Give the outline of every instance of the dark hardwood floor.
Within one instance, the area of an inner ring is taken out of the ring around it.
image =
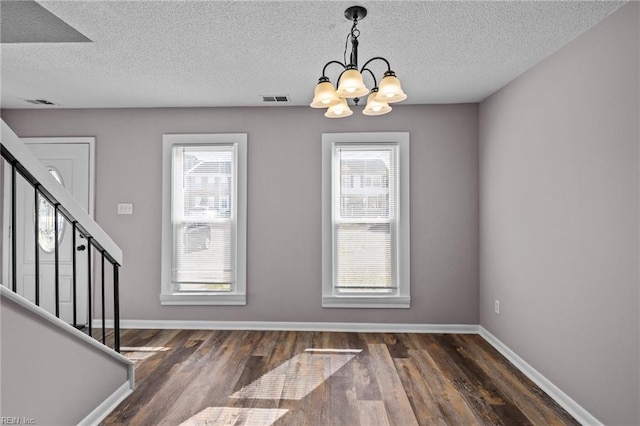
[[[332,425],[394,426],[415,425],[551,425],[578,424],[574,419],[478,335],[345,333],[339,332],[231,331],[181,330],[123,330],[121,334],[122,353],[136,362],[136,390],[104,420],[103,425]]]

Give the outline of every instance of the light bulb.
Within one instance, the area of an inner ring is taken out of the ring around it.
[[[365,109],[363,110],[363,114],[370,116],[382,115],[390,112],[392,108],[386,103],[375,99],[378,95],[378,88],[373,88],[370,95],[369,95]]]
[[[353,111],[351,111],[345,99],[341,99],[339,104],[334,105],[328,108],[327,112],[325,113],[325,117],[330,118],[340,118],[349,116],[353,114]]]
[[[340,82],[336,91],[337,95],[342,98],[352,98],[366,95],[369,91],[364,84],[362,74],[354,67],[350,66],[340,77]]]
[[[319,81],[319,82],[316,86],[313,100],[310,106],[314,108],[327,108],[340,102],[340,98],[336,94],[335,89],[333,85],[328,78],[323,76]]]
[[[407,95],[403,92],[401,87],[400,82],[393,71],[386,71],[379,87],[379,91],[375,99],[376,101],[380,102],[389,103],[398,102],[403,100],[407,98]]]

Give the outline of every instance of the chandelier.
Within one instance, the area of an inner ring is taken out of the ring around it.
[[[369,94],[363,114],[372,116],[386,114],[392,110],[390,104],[404,100],[408,97],[402,90],[400,82],[391,68],[388,60],[382,57],[376,57],[369,59],[358,71],[358,39],[360,32],[357,28],[358,21],[366,17],[367,11],[363,6],[352,6],[345,10],[344,14],[347,19],[353,22],[351,30],[347,37],[347,43],[345,44],[344,63],[336,60],[330,61],[325,64],[321,76],[315,89],[313,102],[309,105],[313,108],[326,108],[325,117],[332,118],[340,118],[349,116],[353,114],[346,99],[353,99],[353,103],[357,106],[361,97]],[[367,66],[374,61],[383,61],[387,66],[387,70],[384,74],[379,85],[374,74]],[[326,75],[327,68],[333,64],[341,65],[342,70],[337,80],[337,90]],[[363,75],[366,71],[373,78],[373,87],[370,91],[364,84]],[[351,43],[351,52],[348,64],[346,54],[349,39]]]

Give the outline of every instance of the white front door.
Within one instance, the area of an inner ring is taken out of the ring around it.
[[[93,183],[92,172],[94,145],[94,138],[23,138],[23,140],[54,177],[72,194],[89,214],[93,217]],[[73,253],[76,252],[76,278],[75,282],[76,324],[83,325],[88,322],[87,261],[87,241],[77,233],[75,248],[73,244],[73,225],[58,215],[59,303],[59,317],[68,323],[73,324]],[[36,297],[35,262],[36,258],[35,219],[35,195],[32,186],[19,177],[16,186],[16,237],[17,289],[18,293],[35,303]],[[39,263],[39,303],[41,307],[54,314],[56,313],[55,294],[55,231],[54,208],[41,196],[38,203],[39,217],[38,249]],[[10,267],[5,261],[4,271],[9,271]],[[5,207],[9,193],[5,189]],[[10,282],[7,276],[5,283]]]

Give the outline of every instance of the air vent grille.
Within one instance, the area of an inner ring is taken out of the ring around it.
[[[263,102],[268,103],[282,103],[289,102],[290,100],[288,96],[289,95],[261,95]]]
[[[25,100],[26,102],[38,105],[54,105],[56,104],[52,102],[47,100],[41,99],[36,99],[34,100]]]

